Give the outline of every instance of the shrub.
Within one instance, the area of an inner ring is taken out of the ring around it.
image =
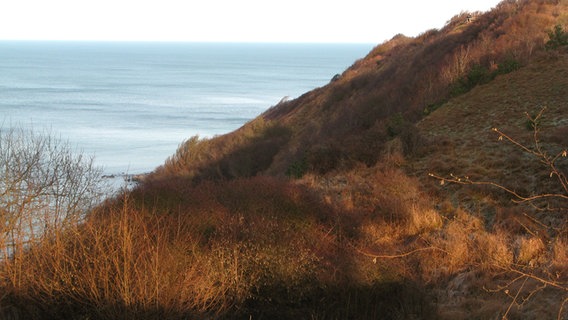
[[[445,104],[448,101],[443,100],[438,102],[428,104],[423,110],[424,117],[430,114]]]
[[[309,170],[309,171],[321,174],[324,174],[338,168],[344,156],[342,151],[339,147],[332,143],[329,144],[321,145],[312,148],[308,150],[306,158]]]
[[[496,74],[505,74],[518,70],[521,66],[520,62],[513,58],[513,57],[509,57],[499,64],[497,70],[496,69]]]
[[[286,171],[286,176],[293,178],[300,178],[306,174],[308,170],[308,165],[306,156],[303,156],[302,158],[298,160],[293,162],[288,168]]]
[[[77,229],[93,206],[99,204],[108,191],[103,183],[101,169],[94,166],[93,159],[76,152],[66,143],[59,140],[49,133],[38,134],[24,129],[9,128],[0,130],[0,293],[0,319],[5,316],[2,311],[6,305],[5,299],[17,297],[28,298],[24,286],[30,278],[39,277],[36,271],[54,275],[56,283],[37,281],[41,286],[48,286],[55,289],[73,281],[73,276],[59,268],[69,259],[59,254],[65,249],[61,245],[63,237],[73,230],[79,233]],[[44,264],[49,258],[52,262],[59,259],[53,266]]]
[[[485,84],[490,82],[498,75],[506,74],[518,70],[521,66],[520,62],[512,57],[508,57],[498,64],[498,68],[492,71],[487,67],[480,64],[476,64],[471,67],[465,76],[459,78],[457,82],[452,85],[451,92],[451,96],[458,96],[467,92],[479,85]]]
[[[169,319],[218,318],[235,316],[234,312],[247,312],[246,316],[276,305],[285,310],[304,307],[306,302],[318,301],[326,284],[320,280],[331,274],[330,259],[345,261],[335,257],[334,238],[326,221],[333,211],[321,203],[305,188],[282,179],[256,177],[225,182],[205,182],[192,186],[182,185],[183,181],[169,181],[159,186],[142,186],[91,211],[81,224],[75,225],[30,246],[26,252],[18,256],[18,268],[12,268],[15,277],[0,278],[0,317],[43,319],[64,318],[81,318],[100,319],[119,318],[154,319],[159,315]],[[177,202],[151,201],[165,192]],[[0,274],[12,266],[2,262],[0,266]],[[2,310],[14,310],[11,315],[4,314]]]
[[[386,128],[388,136],[392,138],[398,136],[404,129],[404,127],[408,125],[407,121],[406,121],[401,113],[398,113],[390,117]]]
[[[100,201],[105,193],[101,169],[94,166],[93,159],[73,151],[68,144],[56,139],[51,133],[39,134],[27,130],[12,128],[0,129],[0,247],[4,258],[18,254],[26,244],[48,235],[80,220],[89,208]]]
[[[461,77],[453,86],[450,93],[454,96],[458,96],[467,92],[474,88],[475,86],[486,83],[492,80],[494,76],[487,68],[481,65],[477,64],[472,67],[465,76]]]
[[[400,135],[403,146],[404,155],[409,156],[416,156],[421,152],[426,141],[418,129],[415,124],[406,125]]]
[[[560,47],[568,45],[568,34],[561,25],[556,25],[553,30],[548,32],[548,34],[549,40],[546,42],[545,47],[546,49],[551,50],[557,49]]]
[[[153,174],[153,178],[183,176],[196,180],[209,179],[229,179],[254,176],[267,169],[272,163],[274,156],[279,152],[281,147],[288,142],[291,136],[291,130],[275,122],[266,121],[260,116],[238,130],[228,134],[208,139],[201,139],[197,136],[192,137],[181,144],[174,155],[167,159],[164,165]]]

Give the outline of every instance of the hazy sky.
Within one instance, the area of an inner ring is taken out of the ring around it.
[[[149,41],[220,41],[243,42],[347,42],[380,43],[398,33],[413,36],[432,28],[440,28],[453,16],[463,11],[486,11],[498,4],[500,0],[387,0],[292,0],[280,1],[258,0],[33,0],[3,0],[0,4],[0,40],[110,40]]]

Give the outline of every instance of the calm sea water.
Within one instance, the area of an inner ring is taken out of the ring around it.
[[[286,96],[294,98],[312,89],[326,84],[335,74],[340,73],[372,49],[372,45],[352,44],[245,44],[179,43],[36,42],[0,42],[0,123],[2,127],[17,125],[40,130],[48,129],[87,154],[94,154],[97,164],[103,166],[108,174],[147,172],[162,164],[167,157],[173,154],[182,141],[194,135],[205,137],[226,133],[236,129]]]

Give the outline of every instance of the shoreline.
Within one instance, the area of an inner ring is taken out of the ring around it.
[[[129,190],[137,186],[145,180],[150,173],[151,172],[145,172],[147,173],[133,174],[122,173],[118,174],[105,174],[101,175],[101,180],[109,183],[110,188],[114,191],[124,190]]]

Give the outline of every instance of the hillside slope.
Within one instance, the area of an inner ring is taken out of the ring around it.
[[[545,50],[553,26],[568,24],[568,1],[504,1],[490,12],[473,14],[474,20],[468,21],[466,12],[455,16],[440,30],[431,30],[413,39],[400,35],[380,45],[327,85],[273,107],[237,131],[211,139],[191,138],[147,183],[145,188],[171,190],[171,176],[176,178],[175,185],[206,180],[227,180],[263,176],[299,178],[288,183],[302,188],[330,208],[324,223],[337,250],[318,261],[342,275],[344,280],[366,288],[389,281],[421,290],[427,299],[416,302],[430,317],[448,319],[506,317],[528,319],[554,319],[562,316],[563,295],[568,289],[568,243],[565,178],[568,164],[562,156],[554,160],[559,177],[551,175],[551,169],[491,129],[496,128],[533,150],[535,133],[528,118],[543,112],[538,121],[538,140],[548,155],[561,155],[568,145],[568,57],[565,48]],[[499,186],[526,197],[542,194],[559,194],[560,198],[516,204],[511,201],[514,195]],[[562,211],[551,211],[542,204],[561,207]],[[403,293],[402,301],[411,301],[415,298]],[[329,213],[337,219],[330,226]],[[511,296],[512,290],[525,300]]]
[[[523,154],[522,150],[510,143],[498,140],[499,135],[491,129],[496,128],[530,147],[534,147],[534,132],[529,119],[543,110],[543,115],[539,123],[539,141],[550,155],[555,154],[568,145],[568,58],[566,53],[543,54],[524,67],[515,72],[497,77],[493,82],[476,87],[471,91],[450,101],[419,122],[417,126],[426,140],[430,141],[431,147],[424,155],[412,162],[417,174],[436,172],[451,173],[462,176],[469,175],[472,179],[483,180],[491,179],[509,180],[514,187],[535,190],[537,181],[530,182],[526,180],[535,173],[534,165],[537,159]]]
[[[132,190],[126,190],[78,219],[59,224],[36,239],[23,238],[13,258],[0,261],[0,318],[19,319],[157,319],[568,319],[568,75],[568,32],[559,28],[558,45],[545,47],[554,25],[568,25],[568,1],[504,1],[488,13],[476,13],[470,22],[465,12],[453,18],[443,29],[429,31],[413,39],[400,35],[380,45],[329,84],[274,107],[234,132],[210,139],[191,138],[181,144],[175,155]],[[43,206],[37,216],[48,215]]]
[[[495,75],[508,73],[529,62],[535,54],[543,50],[548,37],[546,33],[558,24],[568,24],[567,3],[563,1],[528,1],[504,1],[491,11],[484,13],[473,13],[474,19],[469,21],[467,12],[455,16],[440,30],[430,30],[415,38],[399,35],[375,48],[364,58],[358,61],[337,79],[294,100],[280,103],[237,131],[212,139],[188,152],[198,143],[193,139],[179,150],[158,172],[165,174],[179,174],[208,179],[231,178],[261,174],[298,176],[307,172],[324,173],[337,169],[347,169],[359,163],[374,165],[386,142],[394,136],[402,134],[407,124],[413,124],[451,98],[463,94],[479,83],[489,82]],[[412,153],[412,148],[407,146],[407,153]]]
[[[366,217],[383,216],[383,221],[373,226],[361,227],[360,253],[377,260],[398,258],[399,268],[414,263],[410,278],[420,278],[419,283],[427,283],[439,309],[437,317],[451,319],[482,319],[505,315],[506,306],[512,305],[511,319],[556,319],[568,278],[568,231],[567,227],[568,190],[559,183],[568,176],[568,159],[561,155],[568,147],[568,51],[543,53],[515,72],[498,76],[492,82],[478,86],[467,93],[448,101],[416,124],[415,133],[422,141],[413,156],[404,156],[402,137],[397,137],[387,142],[377,165],[319,176],[310,175],[301,180],[344,212],[361,214]],[[538,143],[544,152],[555,159],[555,166],[563,177],[557,177],[541,159],[504,139],[492,129],[496,128],[530,149],[535,151],[535,132],[528,119],[543,111],[538,123]],[[491,183],[496,183],[527,197],[545,194],[558,194],[560,198],[547,198],[544,202],[532,201],[516,203],[510,200],[519,200],[512,194],[504,191]],[[516,289],[526,302],[515,302],[505,293]],[[541,280],[563,289],[540,292]],[[513,279],[523,279],[529,279],[525,289]],[[394,220],[397,227],[385,227]],[[443,250],[446,255],[438,256],[437,250]],[[405,253],[414,253],[412,258],[406,258]],[[548,205],[562,209],[553,211]]]

